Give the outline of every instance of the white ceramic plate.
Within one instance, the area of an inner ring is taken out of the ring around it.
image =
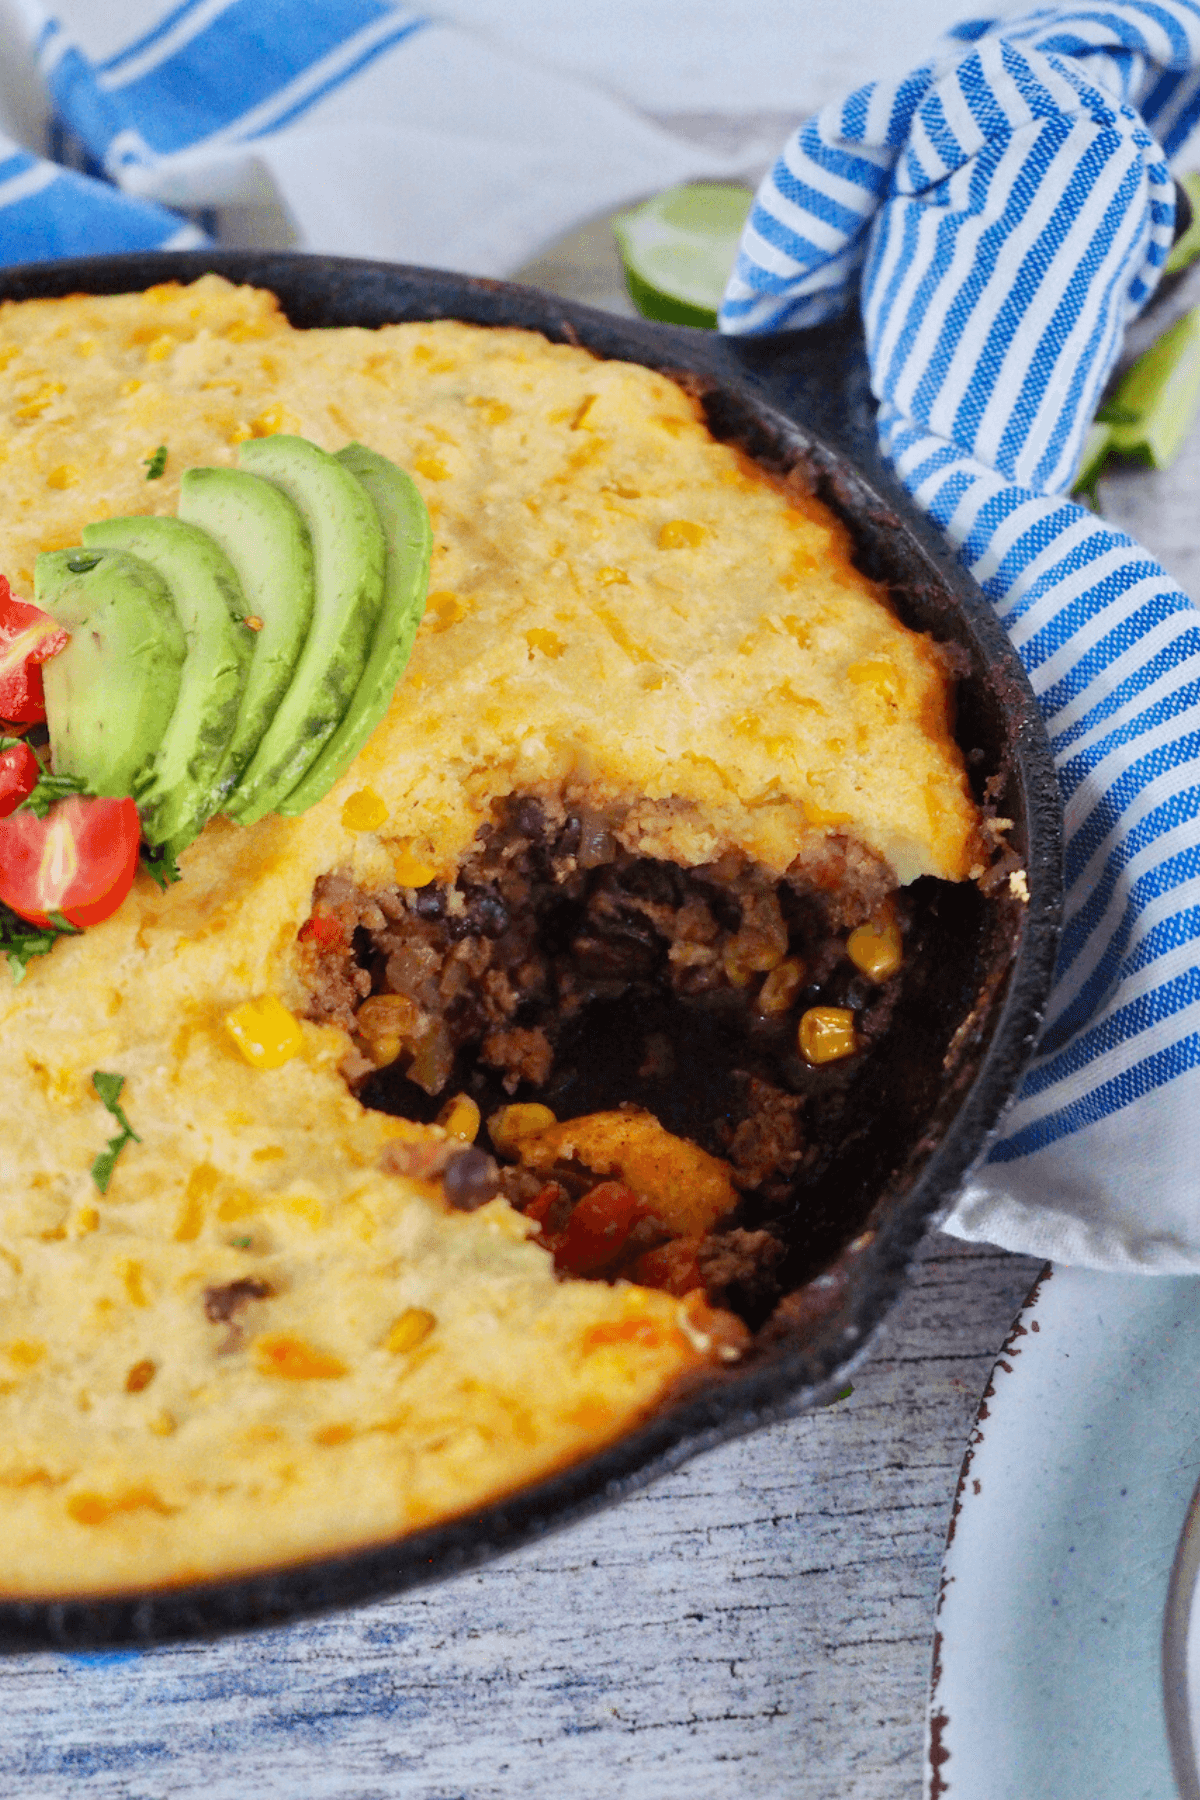
[[[1125,1277],[1059,1269],[1043,1275],[993,1369],[963,1469],[944,1558],[931,1691],[926,1780],[927,1800],[1176,1800],[1162,1691],[1163,1620],[1173,1559],[1200,1469],[1200,1279]]]
[[[1163,1676],[1166,1723],[1174,1770],[1181,1800],[1200,1800],[1200,1608],[1200,1486],[1194,1491],[1176,1553],[1169,1586],[1163,1634]]]

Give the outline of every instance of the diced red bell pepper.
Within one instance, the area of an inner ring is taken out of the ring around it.
[[[682,1296],[705,1285],[697,1257],[698,1239],[675,1239],[645,1252],[634,1263],[631,1273],[632,1279],[641,1285],[662,1290],[676,1296]]]
[[[300,941],[314,944],[318,951],[330,950],[344,943],[345,935],[342,925],[336,917],[328,914],[314,914],[301,927],[297,935]]]
[[[38,722],[46,718],[43,685],[40,665],[61,650],[69,640],[69,634],[41,609],[13,597],[7,580],[0,575],[0,721],[26,724]]]
[[[649,1211],[632,1190],[617,1180],[602,1183],[581,1198],[574,1208],[565,1229],[552,1240],[555,1265],[560,1272],[580,1276],[596,1273],[618,1261],[634,1225]]]
[[[8,817],[36,787],[41,771],[40,764],[28,745],[21,743],[0,752],[0,818]]]
[[[545,1233],[553,1211],[558,1204],[564,1201],[564,1191],[558,1182],[550,1182],[542,1188],[534,1198],[524,1209],[524,1216],[533,1220],[541,1233]]]

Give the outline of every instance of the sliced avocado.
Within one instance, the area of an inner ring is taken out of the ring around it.
[[[274,808],[301,780],[344,718],[365,668],[382,604],[385,545],[379,518],[359,481],[333,457],[302,438],[278,435],[244,443],[239,458],[248,470],[275,484],[299,510],[313,547],[315,594],[310,627],[288,688],[251,761],[226,803],[227,814],[247,826]]]
[[[35,567],[36,603],[71,633],[69,644],[42,667],[46,706],[56,773],[78,776],[94,794],[112,797],[131,795],[149,772],[176,705],[188,646],[166,583],[151,565],[127,553],[76,548],[40,554]]]
[[[383,605],[366,665],[345,716],[304,777],[276,808],[282,815],[293,816],[316,804],[350,765],[388,709],[394,690],[406,665],[424,609],[429,572],[432,536],[427,506],[410,478],[390,460],[354,442],[335,455],[364,487],[380,519],[387,547]]]
[[[249,764],[290,683],[310,625],[314,595],[312,547],[302,518],[291,502],[273,483],[241,470],[201,466],[182,475],[178,517],[206,532],[226,555],[238,575],[248,614],[259,626],[254,635],[252,660],[241,698],[236,724],[216,779],[219,811]]]
[[[178,697],[148,778],[137,794],[144,838],[152,845],[166,845],[174,855],[192,841],[218,806],[215,787],[217,773],[233,732],[253,650],[254,634],[244,623],[246,609],[237,575],[222,551],[201,529],[175,518],[146,516],[104,520],[84,527],[85,547],[125,551],[148,563],[164,579],[179,618],[187,648]]]

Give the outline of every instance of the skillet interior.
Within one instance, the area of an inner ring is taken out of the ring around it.
[[[365,325],[442,317],[540,330],[550,338],[680,375],[702,398],[714,435],[734,441],[767,467],[813,489],[851,528],[865,572],[888,581],[900,617],[967,652],[971,670],[959,685],[959,740],[982,775],[1000,774],[999,811],[1016,822],[1011,838],[1027,871],[1031,900],[1025,907],[1004,894],[985,902],[975,888],[947,890],[932,922],[931,967],[956,973],[926,990],[893,1054],[873,1071],[879,1101],[839,1161],[837,1182],[793,1220],[788,1254],[796,1288],[785,1304],[786,1328],[762,1336],[753,1357],[657,1415],[633,1436],[516,1496],[391,1544],[203,1587],[108,1599],[0,1604],[0,1645],[15,1649],[145,1642],[243,1628],[373,1597],[458,1569],[562,1524],[727,1437],[826,1402],[867,1347],[900,1287],[911,1254],[927,1223],[945,1212],[966,1171],[987,1147],[1030,1051],[1052,972],[1060,896],[1060,807],[1049,752],[1031,691],[992,610],[897,487],[877,457],[865,367],[856,337],[841,326],[749,343],[618,319],[529,289],[431,271],[339,259],[242,253],[98,258],[3,272],[0,298],[129,291],[166,279],[190,280],[207,270],[273,290],[294,326]]]

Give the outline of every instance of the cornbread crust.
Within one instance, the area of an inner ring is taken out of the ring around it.
[[[116,916],[32,965],[21,986],[0,988],[7,1117],[0,1145],[0,1594],[84,1593],[195,1580],[371,1542],[477,1505],[620,1437],[719,1352],[720,1320],[662,1292],[558,1280],[524,1220],[499,1199],[468,1217],[448,1210],[437,1185],[382,1173],[378,1161],[400,1122],[359,1108],[338,1072],[349,1042],[338,1028],[301,1023],[302,1052],[277,1070],[248,1069],[222,1022],[244,1000],[271,993],[299,1014],[308,1000],[296,940],[319,876],[341,867],[365,888],[449,878],[496,801],[517,791],[604,813],[630,851],[695,866],[735,848],[780,877],[799,860],[819,883],[888,886],[926,874],[961,880],[981,858],[977,815],[951,733],[949,680],[938,648],[898,624],[881,590],[852,568],[845,531],[818,503],[786,498],[707,432],[686,394],[662,376],[521,333],[441,322],[359,330],[293,332],[269,296],[206,277],[192,288],[0,308],[9,415],[0,478],[0,567],[27,597],[37,551],[74,544],[92,518],[175,508],[182,469],[232,461],[243,437],[287,429],[334,450],[353,437],[409,468],[429,503],[436,533],[430,602],[407,676],[383,725],[330,797],[296,821],[270,817],[246,831],[216,819],[183,858],[184,881],[162,894],[144,877]],[[124,1105],[143,1142],[126,1146],[103,1198],[89,1175],[111,1127],[90,1085],[97,1068],[125,1075]],[[247,1280],[266,1287],[217,1324],[204,1294]],[[407,1311],[435,1322],[409,1350],[386,1348]],[[365,795],[387,809],[377,831],[352,829]],[[147,486],[143,461],[167,443],[166,476]]]

